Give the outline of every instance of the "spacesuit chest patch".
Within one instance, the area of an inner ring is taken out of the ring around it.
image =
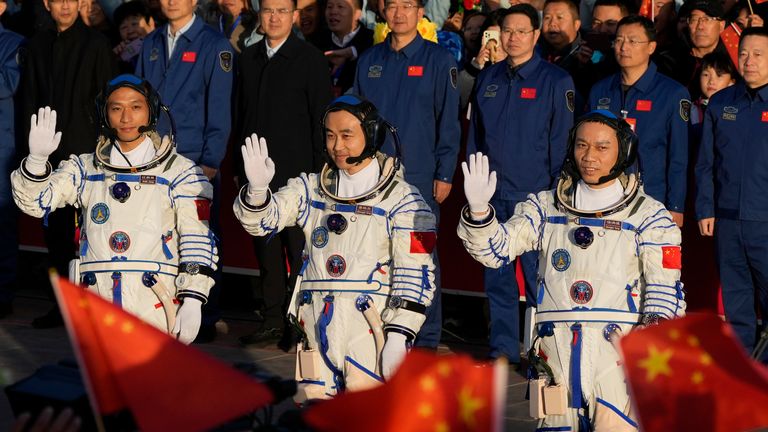
[[[570,289],[570,294],[573,301],[578,304],[585,304],[589,302],[593,296],[593,289],[590,283],[584,280],[580,280],[573,283]]]
[[[109,218],[110,213],[109,208],[105,203],[101,202],[96,204],[91,208],[91,212],[90,216],[92,221],[96,224],[104,224]]]
[[[312,231],[311,238],[312,243],[314,247],[318,248],[322,248],[326,246],[328,242],[329,237],[327,228],[321,226],[316,228]]]
[[[329,257],[326,263],[326,269],[329,274],[333,277],[338,277],[342,276],[345,272],[346,268],[346,261],[341,255],[335,254]]]
[[[130,238],[126,232],[120,231],[116,231],[110,235],[109,241],[111,250],[117,253],[123,253],[127,251],[130,246]]]
[[[562,272],[568,269],[571,262],[571,258],[569,253],[564,249],[558,249],[553,252],[551,260],[552,265],[557,271]]]

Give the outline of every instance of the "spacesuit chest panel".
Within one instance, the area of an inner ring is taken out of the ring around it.
[[[311,289],[312,281],[349,282],[348,287],[342,283],[335,285],[334,290],[342,291],[347,289],[359,292],[362,283],[369,285],[365,290],[376,291],[389,289],[389,264],[391,260],[391,244],[388,215],[396,200],[376,197],[361,203],[353,204],[337,203],[315,189],[311,195],[310,213],[304,228],[305,234],[309,240],[305,249],[309,261],[304,273],[304,289]]]
[[[162,166],[139,173],[121,174],[99,168],[93,168],[88,172],[81,197],[83,217],[83,228],[81,236],[81,250],[83,262],[119,259],[137,259],[163,261],[176,264],[179,258],[163,251],[178,251],[174,215],[169,190],[169,178],[162,175]]]
[[[606,218],[573,218],[561,213],[548,219],[542,241],[539,265],[540,284],[537,295],[538,311],[585,309],[604,309],[630,311],[639,305],[641,264],[638,254],[636,227],[641,221],[629,217],[629,209]]]

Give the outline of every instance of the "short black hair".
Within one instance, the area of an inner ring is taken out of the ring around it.
[[[735,79],[738,77],[738,73],[728,54],[721,52],[715,51],[705,55],[702,59],[701,63],[700,72],[709,67],[713,68],[717,73],[718,75],[729,74]]]
[[[126,18],[137,16],[144,19],[147,24],[152,16],[148,6],[143,0],[133,0],[119,5],[115,10],[114,15],[114,23],[118,28]]]
[[[540,20],[538,11],[532,6],[526,3],[520,3],[503,10],[503,11],[498,14],[497,23],[503,29],[503,22],[507,16],[515,14],[520,14],[528,17],[534,30],[540,29]]]
[[[425,3],[424,0],[414,0],[417,5],[419,8],[423,8]],[[385,0],[384,2],[385,8],[387,4],[395,0]],[[298,0],[293,0],[296,1]]]
[[[559,3],[563,3],[567,5],[570,12],[574,20],[580,19],[579,6],[572,0],[546,0],[544,4],[543,9],[544,9],[550,4]]]
[[[764,27],[749,27],[744,29],[740,36],[739,44],[739,48],[741,48],[743,42],[747,36],[760,36],[768,38],[768,28]]]
[[[632,14],[634,15],[629,15],[621,19],[617,25],[617,32],[622,26],[636,24],[640,24],[643,28],[649,41],[656,41],[656,31],[654,23],[648,18],[640,15],[636,15]]]
[[[608,7],[617,7],[620,9],[622,16],[627,17],[630,13],[627,4],[624,0],[596,0],[592,10],[593,10],[599,6]]]

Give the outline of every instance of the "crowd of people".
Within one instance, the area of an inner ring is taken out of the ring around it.
[[[766,178],[761,167],[768,147],[768,32],[763,28],[768,6],[749,0],[523,0],[379,0],[212,0],[132,0],[125,3],[93,0],[0,0],[0,119],[2,244],[16,245],[14,199],[27,212],[43,218],[50,259],[61,275],[70,274],[72,260],[100,249],[128,258],[147,257],[137,246],[154,238],[162,248],[151,258],[190,276],[183,281],[168,279],[177,299],[196,312],[149,318],[187,342],[212,340],[216,332],[221,271],[216,262],[221,194],[221,165],[228,151],[236,167],[234,181],[242,188],[234,212],[252,235],[260,270],[260,329],[240,339],[244,346],[275,339],[287,351],[295,344],[286,314],[297,302],[290,296],[307,265],[315,283],[324,275],[367,278],[352,266],[354,249],[340,250],[315,264],[312,254],[347,229],[347,223],[382,210],[393,218],[399,207],[357,205],[368,189],[327,192],[360,173],[372,176],[372,188],[388,169],[384,158],[362,170],[360,153],[336,155],[331,140],[365,139],[368,162],[386,154],[397,157],[397,178],[420,196],[414,212],[428,211],[434,218],[411,225],[411,246],[431,256],[420,274],[400,274],[417,280],[419,295],[411,298],[406,288],[383,307],[416,310],[420,318],[383,326],[406,346],[437,348],[441,333],[440,261],[429,238],[440,221],[440,208],[456,181],[464,181],[468,202],[458,231],[471,255],[487,267],[483,283],[490,307],[490,355],[519,363],[521,335],[515,262],[519,255],[524,276],[529,333],[543,340],[540,353],[563,365],[573,360],[551,354],[583,330],[558,325],[587,318],[553,319],[553,308],[603,307],[632,315],[598,319],[624,329],[678,317],[697,296],[702,273],[715,280],[719,269],[725,315],[748,351],[757,343],[759,311],[768,315],[768,275]],[[119,206],[144,185],[170,183],[169,202],[156,216],[177,222],[132,228]],[[131,284],[162,285],[162,277],[122,277],[121,272],[143,271],[127,261],[120,269],[78,271],[79,279],[115,301]],[[17,248],[3,247],[0,271],[0,317],[11,313]],[[324,387],[311,394],[332,395],[350,377],[336,370],[345,359],[322,352]],[[583,256],[588,247],[627,229],[637,237],[617,239],[624,249]],[[307,228],[309,209],[325,209],[327,196],[351,204]],[[391,266],[397,278],[398,251],[371,258],[377,273]],[[344,111],[362,125],[362,139],[340,125],[336,111]],[[583,415],[580,395],[573,412],[545,425],[576,425]],[[37,328],[62,324],[56,308],[33,322]],[[585,342],[602,337],[603,327],[585,326]],[[601,293],[610,287],[625,296],[621,307]],[[341,171],[308,180],[301,173],[319,173],[328,164]],[[457,162],[471,156],[463,178],[454,178]],[[618,138],[603,146],[596,124]],[[680,245],[693,252],[699,261],[680,259]],[[334,300],[318,297],[312,306],[320,311]],[[409,192],[388,189],[381,203]],[[49,190],[49,174],[68,192]],[[133,105],[131,97],[146,98],[148,111]],[[104,137],[132,145],[110,147]],[[98,170],[114,172],[113,185]],[[557,187],[555,195],[531,195]],[[639,171],[625,173],[636,159]],[[612,144],[618,156],[605,158]],[[559,295],[550,284],[566,286]],[[313,304],[311,294],[299,304]]]

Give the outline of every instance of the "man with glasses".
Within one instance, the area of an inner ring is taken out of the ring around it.
[[[615,56],[621,71],[595,84],[589,96],[589,108],[609,110],[629,123],[639,138],[639,157],[646,193],[666,206],[678,226],[682,226],[686,189],[686,181],[688,154],[688,123],[691,104],[688,91],[681,85],[670,78],[658,73],[656,65],[649,60],[656,48],[654,24],[649,18],[631,14],[619,22],[616,37],[613,44]]]
[[[286,185],[287,181],[304,173],[318,172],[323,165],[324,136],[321,125],[322,115],[326,106],[331,99],[331,86],[327,60],[321,52],[292,32],[292,24],[299,14],[295,0],[263,0],[259,11],[261,25],[265,33],[264,39],[244,50],[239,58],[239,76],[245,78],[239,81],[236,93],[236,108],[237,118],[235,129],[238,144],[254,133],[267,140],[269,153],[277,168],[269,186],[274,191]],[[243,346],[277,340],[284,336],[279,346],[287,351],[292,347],[288,335],[284,312],[302,262],[302,250],[304,246],[304,234],[299,227],[290,227],[273,236],[254,237],[253,242],[261,273],[260,289],[255,294],[256,300],[261,302],[260,310],[265,322],[254,332],[239,339]],[[240,160],[239,179],[246,179]],[[241,154],[238,148],[233,154],[238,158]]]
[[[150,34],[143,43],[140,57],[136,67],[136,74],[143,77],[155,87],[163,100],[169,107],[176,124],[178,152],[199,165],[214,187],[210,221],[212,230],[219,236],[220,232],[218,221],[220,186],[219,166],[225,155],[231,127],[231,98],[233,78],[233,50],[227,38],[204,22],[202,18],[195,15],[196,0],[160,0],[162,10],[169,22]],[[218,301],[220,287],[217,283],[212,290],[203,311],[204,315],[198,342],[211,341],[216,335],[214,324],[219,320]],[[167,133],[170,126],[162,121],[158,128],[161,133]],[[213,279],[221,280],[220,269]]]
[[[353,91],[371,101],[385,118],[396,126],[403,145],[403,159],[406,181],[417,187],[439,221],[439,206],[450,193],[460,142],[458,71],[454,58],[448,50],[422,38],[417,30],[417,24],[425,14],[423,0],[386,0],[384,10],[385,18],[391,31],[384,42],[369,49],[359,58]],[[415,346],[436,348],[440,339],[441,321],[439,270],[433,304],[427,309],[427,319],[416,340]],[[383,148],[384,152],[394,156],[393,144],[388,141]]]
[[[71,155],[93,152],[99,126],[93,115],[93,101],[106,82],[118,73],[118,66],[109,41],[102,33],[85,25],[78,14],[80,4],[79,0],[45,0],[44,4],[56,25],[52,28],[40,31],[29,41],[18,97],[21,104],[20,118],[24,125],[22,136],[27,136],[30,126],[26,120],[42,106],[49,106],[58,113],[58,124],[63,136],[58,148],[51,154],[49,160],[54,167]],[[61,275],[68,275],[69,262],[75,257],[75,221],[76,213],[74,207],[68,205],[44,219],[44,234],[49,253],[49,266],[54,266]],[[32,326],[38,328],[47,328],[62,325],[62,319],[56,306],[49,313],[34,320]]]
[[[686,35],[689,39],[685,41],[680,41],[672,48],[660,54],[657,60],[659,65],[659,71],[686,86],[695,100],[700,96],[700,88],[698,80],[698,76],[702,58],[707,54],[716,51],[728,56],[726,46],[720,39],[720,33],[725,29],[724,12],[720,0],[691,0],[680,9],[680,16],[685,18],[688,25]]]
[[[768,32],[764,27],[747,28],[742,34],[739,49],[739,71],[744,80],[718,92],[711,97],[704,116],[701,146],[696,167],[696,215],[702,236],[714,236],[722,287],[722,295],[726,317],[746,349],[752,351],[757,341],[758,328],[755,303],[757,299],[765,328],[768,312],[768,223],[768,200],[765,191],[768,184],[764,173],[768,154]],[[761,361],[767,364],[768,356],[764,352]]]
[[[512,216],[516,205],[532,193],[553,187],[558,177],[566,147],[568,132],[573,123],[574,99],[574,83],[566,71],[543,60],[534,50],[540,34],[538,12],[529,4],[519,4],[511,7],[499,16],[501,46],[508,55],[506,62],[497,63],[482,71],[478,77],[472,102],[471,119],[466,154],[471,155],[479,151],[489,156],[491,169],[500,173],[499,185],[491,201],[501,222]],[[506,356],[512,364],[520,362],[518,292],[514,260],[497,269],[485,268],[485,289],[490,307],[490,357]],[[527,253],[520,256],[526,281],[526,300],[530,306],[535,298],[534,292],[536,279],[536,253]]]

